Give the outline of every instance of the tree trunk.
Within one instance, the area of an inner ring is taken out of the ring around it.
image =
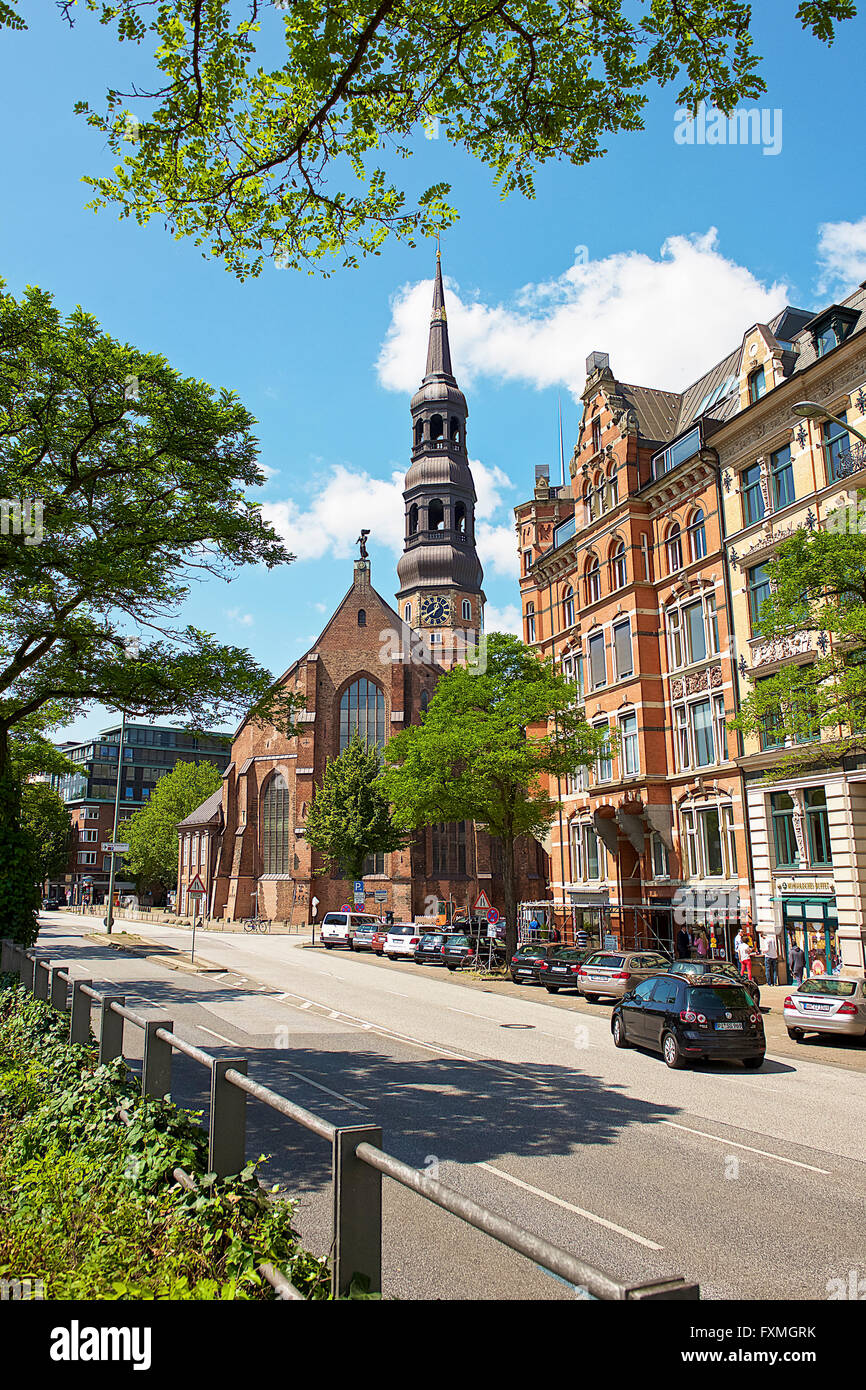
[[[515,838],[502,839],[503,851],[503,892],[506,930],[505,939],[508,960],[517,950],[517,903],[515,857]]]

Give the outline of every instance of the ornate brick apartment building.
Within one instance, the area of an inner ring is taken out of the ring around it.
[[[681,919],[714,950],[729,955],[738,926],[775,938],[783,961],[794,938],[806,946],[810,968],[864,967],[863,897],[866,890],[866,758],[816,767],[810,777],[766,783],[785,751],[766,737],[761,748],[748,746],[728,726],[751,682],[788,660],[809,661],[815,637],[798,633],[780,644],[766,644],[755,631],[761,600],[768,590],[766,565],[779,541],[800,525],[820,526],[827,510],[866,481],[866,450],[852,442],[845,425],[862,428],[866,398],[866,292],[817,313],[791,307],[747,331],[738,347],[680,394],[618,382],[604,352],[589,357],[580,431],[564,487],[539,476],[532,498],[516,508],[524,637],[570,676],[591,723],[614,731],[611,750],[588,778],[571,779],[555,788],[561,809],[549,841],[553,898],[566,925],[621,943],[670,942]],[[808,397],[839,418],[802,423],[791,407]]]
[[[420,719],[445,669],[474,651],[483,622],[483,574],[475,546],[475,492],[466,446],[467,403],[453,374],[440,262],[437,258],[426,372],[412,403],[411,463],[404,482],[405,541],[398,567],[398,612],[373,588],[363,531],[349,589],[317,640],[280,678],[282,686],[304,698],[296,737],[245,720],[235,735],[221,796],[211,798],[180,826],[179,908],[188,910],[188,884],[200,872],[207,888],[206,910],[210,916],[235,920],[258,911],[276,921],[308,922],[315,897],[319,915],[353,901],[353,885],[339,873],[329,872],[303,836],[306,813],[327,765],[356,733],[380,746],[409,723]],[[371,860],[363,877],[369,908],[403,921],[427,913],[437,900],[466,909],[483,889],[493,904],[502,907],[497,843],[470,822],[430,826],[404,850]],[[521,847],[519,894],[537,900],[544,893],[545,857],[541,846],[531,840]]]

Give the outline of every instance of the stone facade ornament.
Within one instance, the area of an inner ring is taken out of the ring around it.
[[[806,850],[805,829],[805,815],[802,790],[796,789],[791,792],[793,803],[792,821],[799,854],[800,862],[805,865],[808,861]]]
[[[681,699],[683,695],[683,680],[674,680],[671,685],[671,695],[674,700]]]
[[[775,638],[761,644],[752,651],[752,667],[783,661],[809,653],[813,650],[810,632],[800,632],[789,636]]]

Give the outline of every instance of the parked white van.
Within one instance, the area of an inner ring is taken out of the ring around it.
[[[336,946],[351,946],[354,931],[360,927],[380,925],[379,918],[369,914],[349,912],[329,912],[324,917],[321,928],[321,940],[326,949],[331,949]]]

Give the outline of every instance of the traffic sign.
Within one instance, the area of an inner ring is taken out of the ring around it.
[[[478,912],[486,912],[492,909],[492,904],[483,889],[479,894],[474,904],[474,910]]]
[[[387,901],[387,890],[375,890],[375,900],[382,902]]]
[[[364,892],[364,885],[363,880],[356,880],[353,884],[353,889],[355,896],[359,895],[363,896]]]
[[[195,896],[202,896],[207,892],[200,876],[196,874],[187,887],[187,894]]]
[[[488,923],[493,924],[497,923],[499,920],[499,914],[497,909],[491,907],[486,914]]]
[[[340,911],[348,913],[352,910],[348,903],[341,906]]]
[[[131,847],[128,843],[112,842],[106,842],[101,845],[101,852],[127,853]]]

